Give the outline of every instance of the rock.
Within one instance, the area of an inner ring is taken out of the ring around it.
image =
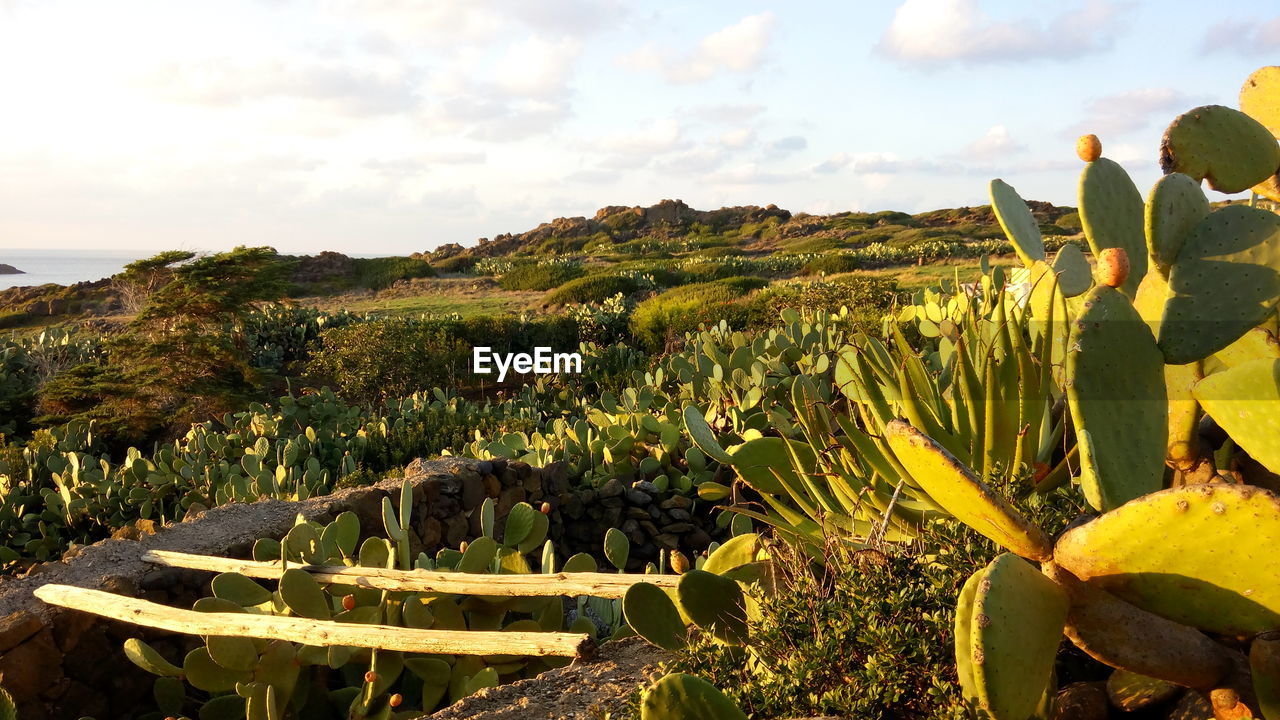
[[[679,545],[679,537],[676,535],[668,533],[662,533],[653,538],[654,542],[663,549],[672,550],[678,549]]]
[[[462,508],[469,511],[480,505],[483,501],[486,495],[486,488],[482,479],[477,476],[463,478],[462,487]],[[484,477],[493,477],[491,474]]]
[[[652,501],[652,497],[648,494],[639,490],[628,490],[626,493],[626,498],[629,503],[636,506],[644,506],[650,504]]]
[[[626,489],[621,481],[616,478],[611,478],[598,489],[598,496],[603,499],[616,498],[621,496],[625,493]]]
[[[673,523],[665,526],[661,529],[664,533],[681,534],[687,533],[697,528],[693,523],[685,522],[680,523]]]
[[[492,498],[496,498],[500,495],[503,485],[496,475],[485,475],[483,479],[483,485],[486,496]]]
[[[650,513],[644,508],[631,507],[626,509],[626,518],[637,520],[647,520],[651,519]]]
[[[668,514],[671,519],[675,521],[684,522],[691,520],[691,514],[686,510],[678,508],[674,508],[669,510]]]
[[[713,540],[706,531],[700,528],[697,528],[683,538],[687,548],[700,551],[705,550]]]
[[[25,274],[25,272],[11,265],[0,263],[0,275],[19,274]]]
[[[680,495],[675,495],[663,501],[658,505],[662,510],[683,509],[691,508],[692,502],[688,497]]]
[[[34,614],[24,611],[17,611],[0,619],[0,653],[6,652],[31,637],[44,628],[43,622]]]
[[[659,495],[660,491],[652,482],[642,480],[633,484],[633,489],[638,490],[653,496]]]
[[[1054,720],[1106,720],[1109,715],[1109,707],[1107,693],[1102,683],[1077,682],[1067,686],[1057,693],[1053,716]]]
[[[13,697],[18,704],[37,698],[45,689],[62,680],[62,655],[55,644],[50,630],[44,630],[0,656],[0,683]]]

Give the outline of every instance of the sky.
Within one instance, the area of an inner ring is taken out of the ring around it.
[[[1160,133],[1177,114],[1204,103],[1236,106],[1239,87],[1251,71],[1280,58],[1280,5],[1232,0],[1072,0],[1035,4],[1012,0],[622,2],[618,0],[112,0],[0,0],[0,248],[217,249],[266,244],[285,252],[405,253],[527,229],[556,217],[586,215],[605,205],[646,205],[676,197],[696,208],[772,203],[795,212],[922,210],[985,203],[988,180],[1000,176],[1028,198],[1074,205],[1079,164],[1073,142],[1084,131],[1101,136],[1105,155],[1126,165],[1144,193],[1157,177]]]

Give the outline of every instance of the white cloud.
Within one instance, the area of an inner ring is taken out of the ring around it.
[[[703,37],[696,47],[686,52],[679,52],[650,43],[619,57],[620,63],[633,69],[660,73],[670,82],[679,84],[702,82],[724,73],[746,73],[756,69],[762,62],[776,26],[776,17],[770,12],[766,12],[745,17],[733,24]]]
[[[997,161],[1005,159],[1009,156],[1026,152],[1026,147],[1013,139],[1004,125],[997,125],[990,128],[985,135],[967,146],[963,154],[967,157],[972,159],[990,161]]]
[[[727,148],[734,149],[741,149],[753,143],[756,137],[756,131],[750,127],[738,127],[725,132],[721,135],[719,140],[720,144]]]
[[[632,129],[600,137],[588,143],[593,150],[624,155],[639,155],[650,156],[670,152],[687,146],[680,124],[671,117],[652,121]]]
[[[1280,47],[1280,16],[1267,20],[1228,20],[1213,25],[1206,31],[1201,50],[1205,53],[1235,53],[1246,56],[1274,54]]]
[[[833,155],[826,160],[816,165],[812,169],[813,172],[819,174],[832,174],[854,163],[854,156],[845,152],[840,152]]]
[[[880,52],[905,64],[927,67],[944,65],[959,61],[976,63],[1039,58],[1067,59],[1109,48],[1125,6],[1105,0],[1087,0],[1042,22],[1026,18],[1004,21],[996,20],[983,11],[977,0],[906,0],[899,7],[878,46]]]
[[[1110,137],[1120,136],[1146,128],[1155,115],[1168,122],[1181,112],[1191,108],[1195,104],[1193,100],[1179,91],[1167,87],[1132,90],[1096,98],[1087,105],[1085,114],[1081,121],[1066,129],[1063,136],[1074,137],[1085,134],[1096,134],[1105,141]]]
[[[564,93],[575,63],[581,53],[581,42],[567,38],[552,42],[538,37],[530,37],[519,42],[509,45],[494,66],[495,84],[503,90],[514,95],[539,98],[559,96]]]
[[[775,140],[770,144],[768,154],[769,158],[781,158],[806,149],[809,143],[805,137],[797,135],[792,135]]]

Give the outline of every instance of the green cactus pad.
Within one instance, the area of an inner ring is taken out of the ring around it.
[[[695,446],[712,459],[724,464],[731,464],[731,459],[729,455],[720,444],[701,410],[693,405],[684,406],[683,415],[687,433]]]
[[[1142,675],[1119,668],[1109,676],[1106,683],[1108,698],[1113,706],[1127,712],[1132,712],[1168,701],[1176,695],[1182,688],[1174,683]]]
[[[1245,113],[1220,105],[1196,107],[1175,119],[1165,132],[1160,145],[1160,164],[1165,173],[1181,172],[1198,181],[1207,179],[1212,189],[1229,194],[1247,190],[1275,174],[1280,164],[1280,149],[1273,134],[1262,124]]]
[[[496,555],[498,547],[496,541],[487,536],[481,536],[470,542],[457,566],[457,571],[465,573],[482,573],[489,567]]]
[[[127,658],[136,665],[142,669],[153,674],[164,677],[176,677],[181,676],[182,670],[167,660],[157,651],[146,643],[136,638],[129,638],[124,643],[123,648]]]
[[[1145,208],[1145,231],[1148,253],[1158,272],[1167,277],[1186,239],[1210,212],[1209,203],[1197,181],[1182,173],[1173,173],[1160,178],[1151,190]]]
[[[701,570],[690,570],[681,576],[677,589],[680,605],[692,621],[700,628],[709,632],[718,639],[731,644],[744,644],[748,636],[744,596],[738,582]]]
[[[1211,483],[1173,488],[1142,497],[1062,534],[1054,550],[1055,561],[1072,574],[1147,611],[1182,624],[1226,635],[1246,635],[1280,626],[1280,562],[1280,500],[1270,493],[1252,486]]]
[[[733,537],[715,549],[708,557],[701,569],[716,574],[723,574],[748,564],[756,562],[760,543],[760,536],[753,532]]]
[[[1078,191],[1080,217],[1087,240],[1095,257],[1108,248],[1123,248],[1131,265],[1129,275],[1123,287],[1125,294],[1133,297],[1147,269],[1147,256],[1144,230],[1143,201],[1140,193],[1127,173],[1120,165],[1104,157],[1085,166],[1080,178]]]
[[[627,537],[620,529],[610,527],[606,532],[603,542],[603,549],[606,559],[619,570],[625,570],[630,552],[630,542]]]
[[[1080,447],[1082,489],[1091,506],[1108,511],[1134,498],[1160,489],[1163,485],[1163,466],[1168,430],[1165,416],[1168,398],[1164,378],[1164,359],[1149,329],[1127,298],[1115,289],[1100,285],[1085,296],[1084,308],[1075,321],[1067,359],[1067,396]]]
[[[637,583],[628,589],[623,599],[623,611],[627,624],[646,640],[652,644],[671,651],[679,650],[687,644],[687,628],[672,600],[663,590],[650,583]]]
[[[1091,268],[1083,252],[1074,244],[1065,244],[1055,255],[1052,265],[1053,270],[1058,277],[1058,286],[1065,297],[1074,297],[1087,292],[1093,283]]]
[[[244,607],[260,605],[271,600],[271,592],[249,578],[238,573],[229,572],[216,575],[210,583],[215,597],[228,600]]]
[[[1068,599],[1063,591],[1024,560],[1006,552],[994,559],[984,571],[974,593],[970,631],[971,668],[979,706],[996,718],[1026,718],[1033,713],[1049,684],[1059,643],[1067,617]]]
[[[1203,359],[1227,347],[1252,328],[1262,323],[1274,310],[1280,290],[1280,217],[1274,213],[1241,205],[1233,205],[1211,213],[1199,223],[1184,243],[1169,278],[1171,296],[1167,302],[1159,329],[1159,343],[1169,364],[1184,364]]]
[[[596,572],[598,568],[596,560],[590,555],[586,553],[577,553],[569,558],[562,567],[562,571],[567,573],[578,572]]]
[[[978,696],[973,672],[972,635],[973,606],[978,587],[985,573],[984,568],[972,573],[964,584],[957,600],[954,623],[954,653],[957,669],[958,680],[963,698],[967,701],[977,704]]]
[[[1026,519],[1001,496],[989,487],[968,468],[933,440],[906,422],[895,420],[887,424],[886,433],[890,447],[908,473],[936,503],[958,519],[997,543],[1024,557],[1036,560],[1046,560],[1052,555],[1051,542],[1041,529]]]
[[[1193,389],[1194,396],[1219,426],[1254,459],[1273,472],[1280,472],[1280,414],[1276,411],[1280,406],[1280,360],[1263,359],[1251,361],[1209,376],[1198,382]]]
[[[237,683],[249,682],[251,675],[247,672],[230,670],[215,663],[205,647],[199,647],[188,653],[183,662],[183,674],[189,684],[198,689],[214,693],[225,692],[235,689]]]
[[[531,505],[525,502],[520,502],[513,506],[508,514],[504,528],[503,541],[505,545],[515,547],[521,545],[525,539],[533,531],[535,524],[535,516],[539,514]]]
[[[759,437],[730,449],[731,464],[742,480],[759,492],[777,495],[786,495],[786,488],[774,473],[781,474],[788,484],[800,482],[789,454],[787,440],[777,437]],[[811,462],[813,455],[811,446],[806,443],[791,443],[792,449],[798,453],[803,463]]]
[[[310,573],[299,568],[289,568],[282,573],[279,583],[280,597],[292,613],[300,617],[315,619],[329,619],[332,613],[329,597]]]
[[[1250,668],[1254,689],[1258,698],[1259,708],[1265,720],[1280,720],[1280,632],[1273,631],[1261,634],[1252,641],[1249,653]]]
[[[746,720],[746,715],[735,704],[712,685],[698,677],[681,673],[666,675],[641,694],[640,720]]]
[[[206,644],[211,659],[220,666],[230,670],[245,671],[252,671],[258,662],[258,652],[255,643],[251,638],[239,637],[212,636],[207,639]]]
[[[990,184],[989,189],[993,211],[1002,228],[1024,265],[1030,267],[1034,262],[1045,260],[1045,251],[1043,239],[1038,224],[1026,203],[1013,187],[999,179],[993,179]]]

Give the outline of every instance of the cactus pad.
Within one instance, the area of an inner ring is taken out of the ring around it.
[[[683,648],[687,641],[687,628],[671,598],[661,589],[650,583],[637,583],[628,589],[623,600],[623,611],[627,624],[646,640],[659,647],[673,651]]]
[[[1168,489],[1133,501],[1061,536],[1054,550],[1055,561],[1076,576],[1156,615],[1207,631],[1230,635],[1248,634],[1280,626],[1280,559],[1274,549],[1280,545],[1280,501],[1269,492],[1251,486],[1211,483]]]
[[[326,620],[331,617],[331,608],[328,596],[309,572],[298,568],[289,568],[282,573],[279,584],[280,597],[294,615],[301,617]]]
[[[711,684],[695,676],[680,673],[666,675],[641,695],[640,720],[746,720],[746,714]]]
[[[1272,133],[1263,124],[1242,112],[1220,105],[1196,107],[1175,119],[1165,132],[1160,146],[1160,164],[1165,173],[1182,172],[1197,181],[1207,179],[1212,189],[1228,194],[1245,191],[1275,174],[1280,164],[1280,149]]]
[[[1140,193],[1127,173],[1120,165],[1107,158],[1102,158],[1085,166],[1079,181],[1079,210],[1085,234],[1094,255],[1099,255],[1104,249],[1117,247],[1124,249],[1130,261],[1130,272],[1124,287],[1124,292],[1132,298],[1147,269],[1146,250],[1143,227],[1143,201]]]
[[[692,621],[700,628],[709,632],[717,638],[731,644],[744,644],[748,635],[746,620],[744,595],[737,582],[702,570],[690,570],[681,576],[677,589],[680,605]]]
[[[1089,264],[1082,251],[1074,244],[1065,244],[1057,253],[1052,264],[1053,270],[1058,277],[1059,287],[1065,297],[1075,297],[1088,291],[1092,284],[1092,279]]]
[[[1001,496],[989,487],[968,468],[933,440],[906,422],[895,420],[886,425],[886,433],[890,447],[908,473],[935,502],[958,519],[997,543],[1022,556],[1036,560],[1044,560],[1051,556],[1052,550],[1050,541],[1040,528],[1027,520]]]
[[[1043,239],[1038,224],[1029,208],[1013,187],[999,179],[991,180],[989,188],[993,211],[1001,227],[1024,265],[1030,267],[1034,262],[1045,260],[1045,251]]]
[[[1280,632],[1273,631],[1261,634],[1252,641],[1249,653],[1250,668],[1254,689],[1258,698],[1259,709],[1266,720],[1280,720]]]
[[[709,425],[702,411],[692,404],[683,408],[683,417],[685,421],[686,430],[693,444],[710,458],[724,464],[731,464],[731,459],[728,453],[723,449]]]
[[[1230,345],[1273,312],[1280,292],[1280,216],[1270,212],[1236,204],[1214,212],[1199,223],[1183,245],[1169,278],[1171,296],[1166,304],[1159,330],[1159,343],[1169,364],[1185,364],[1202,359]]]
[[[978,697],[973,673],[972,634],[973,605],[978,586],[985,574],[985,567],[973,573],[965,582],[957,600],[954,623],[954,652],[957,670],[958,680],[963,698],[967,701],[978,703]]]
[[[1080,481],[1087,500],[1096,509],[1109,510],[1139,496],[1158,490],[1163,486],[1163,466],[1168,430],[1165,416],[1167,404],[1163,358],[1150,331],[1128,299],[1113,288],[1099,286],[1085,296],[1084,308],[1077,318],[1067,358],[1068,385],[1067,396],[1080,447],[1082,469]]]
[[[993,718],[1026,718],[1033,713],[1049,684],[1068,609],[1068,597],[1060,588],[1025,561],[1008,552],[997,557],[986,568],[974,591],[972,613],[969,623],[972,674],[979,707],[988,710]]]
[[[1280,138],[1280,66],[1267,66],[1259,69],[1250,75],[1242,87],[1239,95],[1240,109],[1246,114],[1258,121],[1274,135]]]
[[[146,643],[135,638],[130,638],[125,641],[123,648],[127,658],[136,665],[146,671],[162,677],[179,677],[182,673],[182,669],[174,665],[167,660],[157,651]]]
[[[1280,403],[1280,360],[1263,359],[1244,363],[1225,371],[1213,374],[1196,384],[1193,393],[1205,410],[1230,437],[1254,459],[1273,472],[1280,471]]]
[[[1173,173],[1160,178],[1151,190],[1145,208],[1145,231],[1148,253],[1158,272],[1167,278],[1171,269],[1186,239],[1210,212],[1210,206],[1198,182],[1183,173]]]

